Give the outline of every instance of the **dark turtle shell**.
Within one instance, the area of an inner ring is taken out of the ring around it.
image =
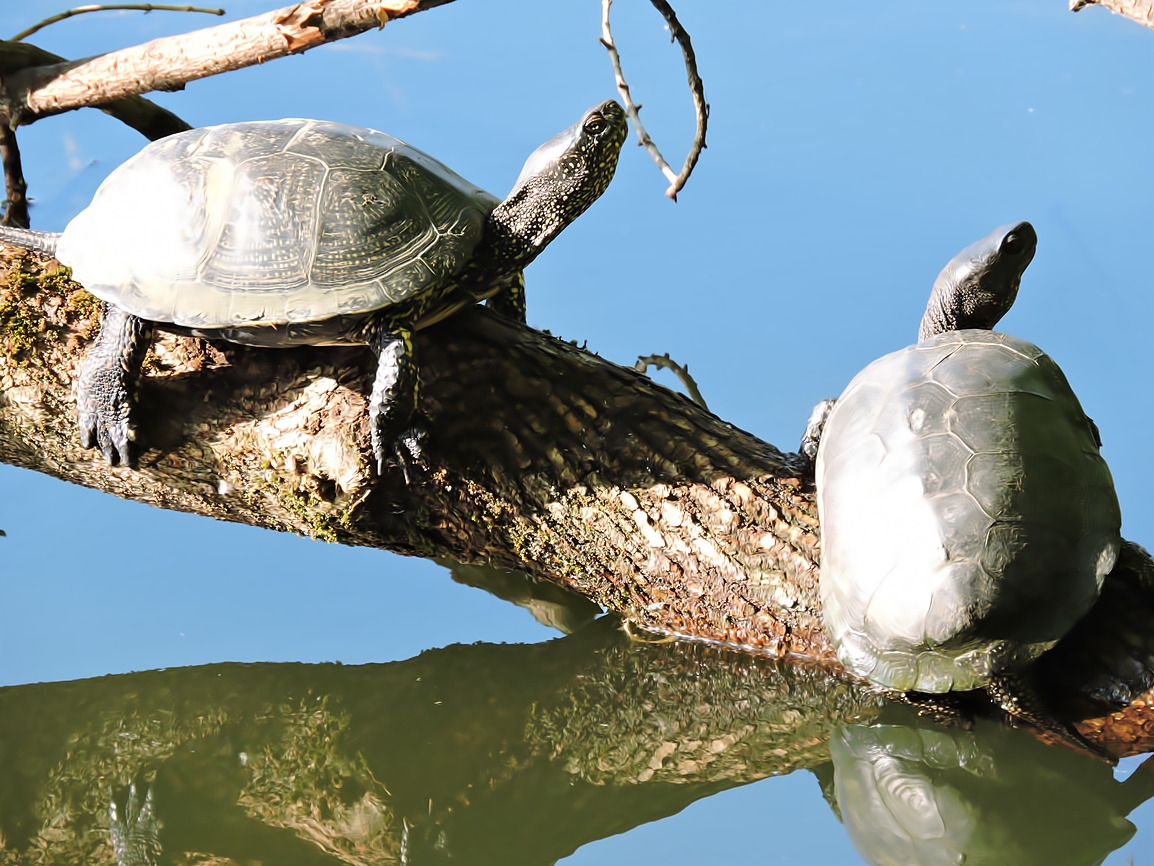
[[[858,374],[835,404],[823,432],[816,470],[822,537],[821,594],[825,621],[838,656],[850,671],[887,687],[932,693],[983,687],[996,673],[1022,665],[1051,647],[1091,608],[1120,548],[1120,512],[1109,470],[1099,453],[1095,432],[1058,366],[1036,346],[1016,338],[986,330],[949,331],[879,359]]]
[[[483,221],[499,201],[422,152],[387,134],[332,122],[288,119],[230,124],[193,130],[156,141],[118,168],[102,184],[90,206],[69,223],[58,245],[58,257],[72,267],[75,278],[98,297],[142,318],[207,333],[233,328],[250,329],[358,317],[445,286],[464,268],[481,236]]]

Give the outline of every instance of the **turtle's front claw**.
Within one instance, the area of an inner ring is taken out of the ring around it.
[[[131,397],[119,367],[100,367],[93,369],[87,365],[81,374],[77,397],[80,446],[87,448],[97,447],[110,465],[131,465],[134,461],[133,449],[135,433],[131,420]]]
[[[414,418],[412,425],[393,442],[393,449],[396,460],[405,478],[406,485],[410,484],[414,476],[418,473],[423,473],[426,464],[424,457],[424,444],[428,436],[428,427],[422,418]]]
[[[151,324],[114,306],[105,305],[99,336],[89,351],[81,368],[77,389],[78,424],[80,444],[84,448],[98,447],[109,464],[133,465],[135,433],[131,417],[135,387],[143,359],[152,338]]]
[[[143,797],[136,783],[131,784],[125,798],[119,804],[115,795],[109,802],[109,830],[113,849],[118,866],[154,866],[160,859],[162,848],[159,837],[160,824],[153,813],[153,795],[151,786],[142,781],[141,786],[145,792]]]
[[[378,477],[383,477],[388,466],[393,465],[400,469],[404,478],[406,485],[410,484],[415,476],[424,469],[425,462],[423,445],[428,435],[428,427],[422,418],[414,418],[408,429],[388,441],[381,431],[374,426],[372,434],[374,456],[376,460]]]

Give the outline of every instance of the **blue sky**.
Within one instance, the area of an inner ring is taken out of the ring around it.
[[[677,10],[694,41],[712,109],[709,146],[677,205],[662,196],[666,183],[641,150],[627,143],[612,187],[527,272],[529,321],[627,365],[640,354],[667,352],[692,370],[713,412],[783,448],[793,450],[813,402],[835,395],[868,360],[912,342],[933,278],[952,254],[1001,224],[1029,218],[1040,233],[1039,251],[1001,328],[1039,344],[1060,363],[1101,432],[1119,491],[1126,537],[1154,546],[1150,326],[1154,318],[1149,259],[1154,221],[1154,33],[1096,8],[1071,15],[1064,0],[897,1],[883,4],[682,1]],[[387,661],[453,642],[542,640],[552,635],[522,611],[451,582],[445,570],[429,563],[157,511],[0,465],[0,684],[69,679],[130,670],[230,660]],[[379,128],[411,142],[497,195],[507,191],[532,149],[614,91],[595,0],[462,0],[367,35],[152,97],[195,125],[259,118],[312,116]],[[144,144],[139,135],[94,110],[44,120],[19,133],[36,228],[60,230],[110,170]],[[672,163],[679,164],[692,135],[692,113],[679,55],[649,3],[620,0],[614,7],[616,40],[647,126]],[[67,57],[80,57],[216,22],[208,17],[156,12],[87,15],[53,26],[31,40]],[[64,7],[53,0],[25,0],[4,10],[4,36]],[[761,785],[724,795],[733,810],[770,808]],[[269,0],[227,2],[229,20],[268,10]],[[827,859],[794,857],[772,862],[840,862],[848,848],[831,836]],[[618,856],[612,839],[574,859]],[[690,809],[719,812],[717,797]],[[1138,835],[1149,846],[1154,820]]]

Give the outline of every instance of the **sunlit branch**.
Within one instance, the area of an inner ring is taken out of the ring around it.
[[[1069,9],[1076,12],[1088,6],[1097,5],[1149,27],[1154,29],[1154,0],[1070,0]]]
[[[138,95],[134,95],[93,106],[139,132],[151,141],[190,128],[189,124],[171,112]],[[40,67],[67,62],[64,58],[28,43],[0,40],[0,76],[6,80],[20,71],[32,67]],[[11,127],[10,115],[2,119]]]
[[[36,118],[157,90],[179,90],[190,81],[261,63],[384,26],[388,21],[449,3],[453,0],[305,0],[299,3],[253,17],[158,40],[88,59],[21,70],[9,76],[6,83],[14,117],[20,123],[30,123]]]

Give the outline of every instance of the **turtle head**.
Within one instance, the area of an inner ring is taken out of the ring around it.
[[[1037,243],[1037,236],[1032,224],[1025,221],[1001,227],[957,254],[940,273],[935,282],[919,331],[919,341],[943,332],[965,329],[992,329],[1011,307],[1016,297],[1022,275],[1034,257]]]
[[[541,145],[528,158],[510,194],[494,211],[490,219],[498,231],[497,254],[516,268],[525,267],[563,229],[587,209],[607,188],[613,176],[628,127],[624,110],[616,101],[610,100],[588,109],[578,122]]]

